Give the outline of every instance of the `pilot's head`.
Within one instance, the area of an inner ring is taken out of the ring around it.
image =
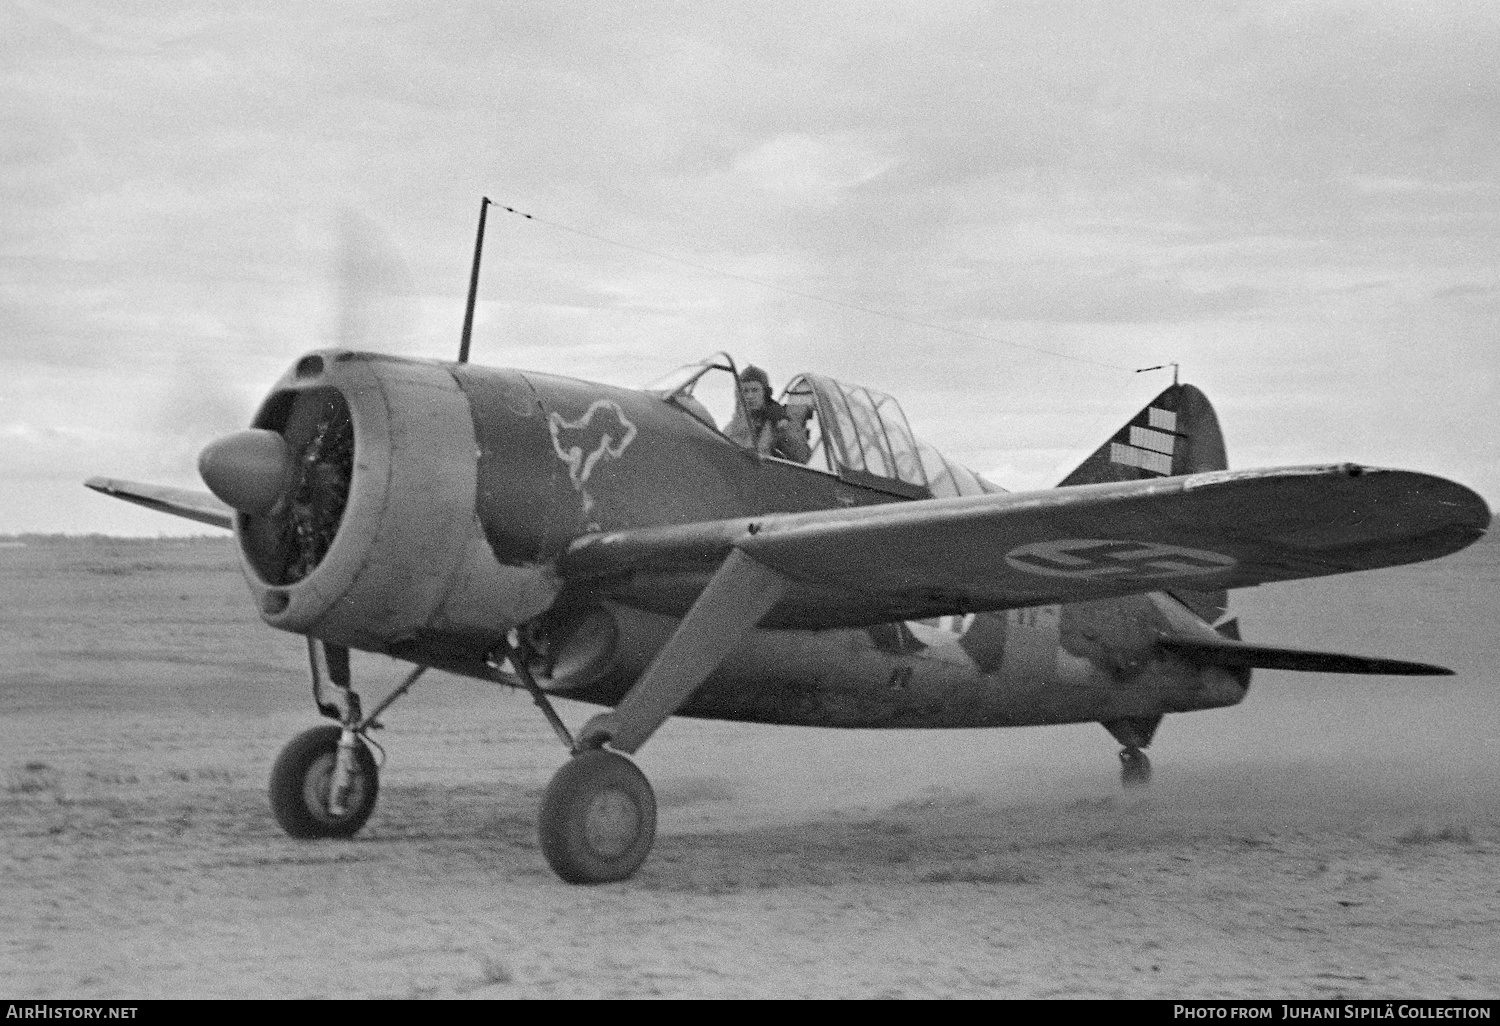
[[[739,375],[739,388],[746,410],[751,413],[757,413],[764,408],[770,396],[770,385],[768,376],[764,370],[752,365],[747,365]]]

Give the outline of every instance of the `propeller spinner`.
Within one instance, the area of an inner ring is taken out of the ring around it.
[[[205,447],[199,458],[199,473],[212,493],[237,511],[250,515],[263,515],[269,512],[286,493],[294,477],[295,463],[291,449],[281,434],[267,429],[250,428],[219,438]]]

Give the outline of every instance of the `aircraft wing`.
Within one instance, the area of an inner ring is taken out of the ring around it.
[[[150,508],[220,528],[233,529],[233,510],[210,493],[99,477],[94,477],[85,482],[86,487],[107,495]]]
[[[1075,602],[1178,587],[1201,589],[1235,588],[1416,562],[1455,552],[1482,536],[1491,516],[1481,497],[1461,485],[1430,475],[1344,464],[1199,474],[1058,488],[1044,491],[903,502],[601,533],[578,539],[557,564],[563,579],[583,591],[659,612],[682,616],[730,551],[739,550],[786,581],[783,596],[761,622],[764,626],[809,628],[862,625],[954,613]]]

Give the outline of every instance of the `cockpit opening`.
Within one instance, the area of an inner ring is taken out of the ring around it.
[[[751,430],[747,425],[754,422],[739,390],[745,373],[728,354],[722,353],[680,369],[648,386],[654,392],[741,447],[758,449],[764,455],[832,474],[848,482],[911,498],[948,497],[1005,491],[948,459],[914,435],[896,398],[869,387],[846,384],[825,376],[805,373],[793,377],[774,403],[788,430],[796,433],[796,444],[768,444],[766,432]]]

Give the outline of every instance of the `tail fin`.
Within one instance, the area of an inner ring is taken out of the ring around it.
[[[1138,480],[1227,469],[1225,447],[1215,411],[1204,393],[1192,385],[1174,384],[1163,391],[1061,482],[1059,487],[1097,483]],[[1169,592],[1208,624],[1216,623],[1228,609],[1227,591],[1199,591],[1177,588]]]
[[[1162,392],[1059,484],[1063,486],[1138,480],[1227,469],[1225,446],[1214,409],[1205,395],[1192,385],[1174,384]]]

